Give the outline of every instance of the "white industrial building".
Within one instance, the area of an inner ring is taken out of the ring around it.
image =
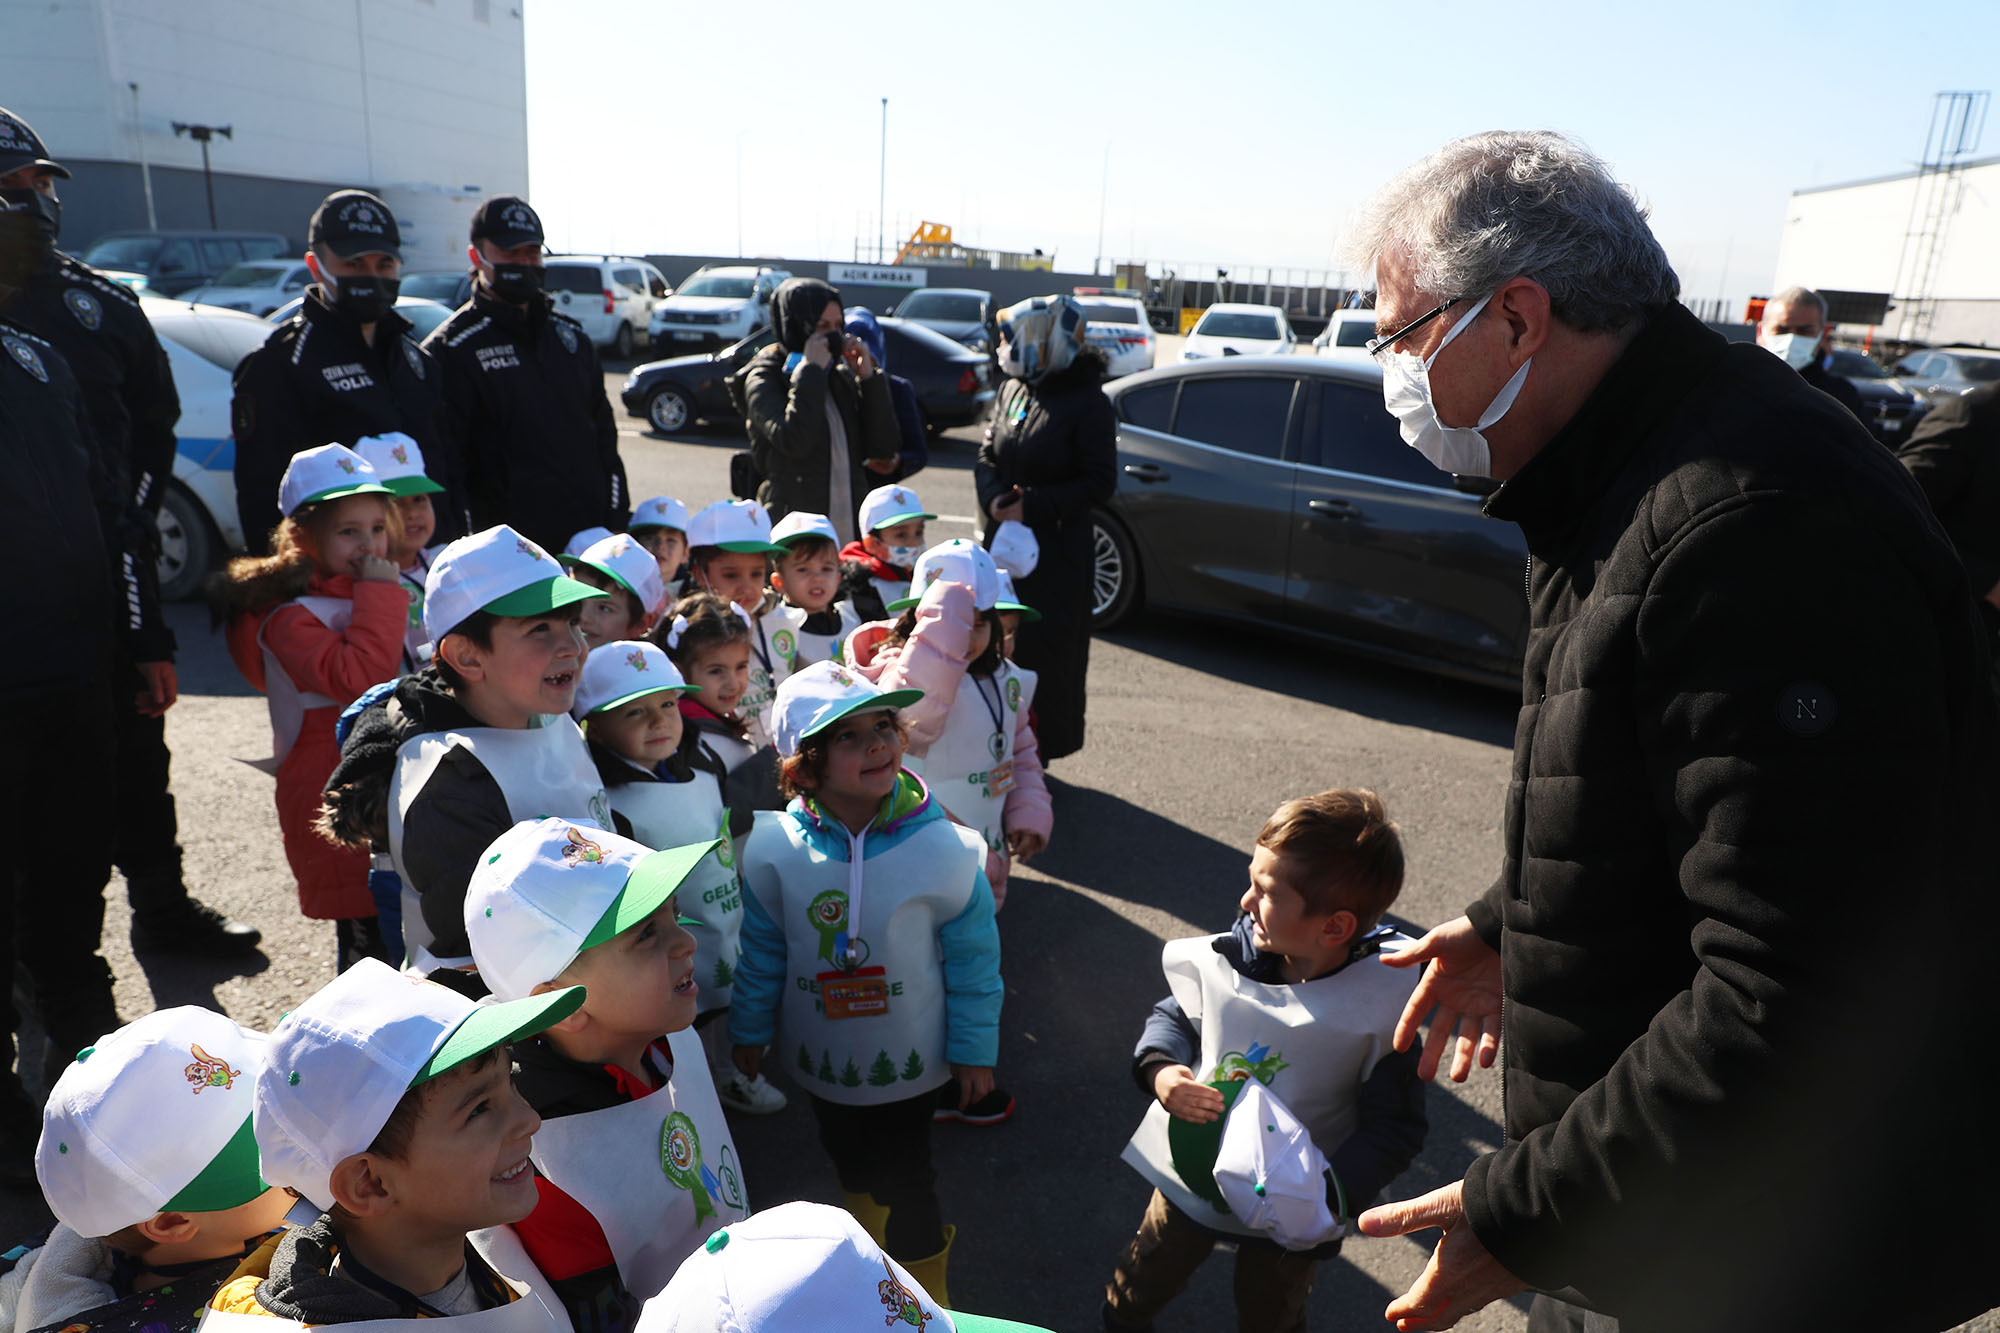
[[[1799,191],[1791,195],[1771,291],[1796,285],[1850,292],[1891,294],[1893,305],[1876,336],[1893,341],[2000,346],[2000,181],[2000,156],[1967,160],[1954,172],[1914,172]]]
[[[95,236],[111,230],[208,228],[210,215],[200,145],[173,124],[231,128],[209,142],[216,225],[225,230],[276,231],[302,247],[310,211],[329,190],[350,186],[374,190],[389,202],[403,228],[406,270],[462,267],[467,223],[481,198],[528,191],[522,0],[349,0],[335,5],[291,0],[0,0],[0,103],[26,119],[75,178],[62,184],[65,248],[81,252]]]

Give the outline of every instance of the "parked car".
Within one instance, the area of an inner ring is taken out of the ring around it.
[[[472,278],[470,272],[431,271],[404,274],[401,279],[400,293],[404,296],[417,297],[437,302],[454,311],[466,304],[471,298]]]
[[[927,327],[974,351],[988,353],[993,352],[997,339],[992,295],[985,290],[956,288],[929,288],[915,291],[886,312],[900,319]]]
[[[1329,319],[1326,329],[1313,340],[1314,354],[1354,361],[1369,360],[1366,344],[1377,335],[1376,315],[1374,309],[1339,309]]]
[[[1218,303],[1208,307],[1186,337],[1182,351],[1183,361],[1235,355],[1290,354],[1297,341],[1282,310],[1275,306],[1238,303]]]
[[[91,267],[139,275],[152,290],[164,295],[177,295],[216,278],[247,260],[270,259],[301,253],[277,233],[171,230],[167,231],[116,231],[97,238],[80,258]]]
[[[1928,411],[1929,403],[1912,392],[1870,356],[1856,350],[1836,349],[1829,354],[1828,371],[1846,379],[1860,395],[1867,414],[1863,421],[1881,442],[1892,447],[1908,436],[1915,423]]]
[[[769,328],[759,328],[751,336],[714,353],[677,357],[637,366],[624,382],[620,397],[629,415],[646,419],[653,429],[671,435],[702,421],[739,422],[725,381],[774,338]],[[995,394],[989,357],[965,348],[928,328],[898,318],[882,317],[880,322],[891,371],[912,381],[928,429],[936,431],[982,419]]]
[[[232,378],[239,362],[272,334],[271,324],[247,313],[150,297],[141,301],[168,358],[181,404],[173,476],[166,489],[158,522],[161,544],[158,565],[162,596],[171,600],[194,596],[208,572],[228,554],[241,550],[245,542],[238,521],[233,478],[234,446],[231,429]]]
[[[1087,322],[1085,332],[1087,340],[1105,354],[1109,365],[1109,378],[1116,378],[1153,368],[1156,359],[1157,341],[1142,300],[1136,297],[1108,292],[1086,294],[1079,292],[1076,298],[1082,306]]]
[[[1901,358],[1891,372],[1928,403],[1934,405],[1943,399],[2000,379],[2000,350],[1980,347],[1949,346],[1912,351]]]
[[[1490,482],[1441,473],[1401,440],[1395,420],[1383,408],[1380,374],[1373,366],[1324,358],[1234,357],[1155,369],[1106,386],[1117,415],[1118,490],[1109,504],[1093,512],[1096,548],[1094,625],[1108,629],[1143,605],[1268,624],[1354,651],[1473,681],[1518,689],[1527,626],[1526,547],[1519,528],[1480,513]]]
[[[437,301],[404,293],[396,301],[396,312],[412,324],[411,336],[420,342],[449,317],[455,309]],[[274,311],[267,317],[267,322],[274,325],[284,323],[298,313],[304,298],[300,296]]]
[[[207,304],[263,316],[298,297],[312,281],[311,272],[302,261],[277,259],[245,261],[219,275],[213,282],[201,284],[179,293],[179,299],[192,303]]]
[[[648,338],[654,305],[670,291],[661,272],[647,261],[630,258],[564,255],[547,257],[544,268],[544,284],[558,311],[580,322],[594,344],[620,358],[630,358],[641,339]]]
[[[778,285],[791,276],[790,271],[766,265],[725,265],[700,268],[655,308],[650,327],[652,346],[677,353],[713,350],[740,343],[767,321],[769,298]]]

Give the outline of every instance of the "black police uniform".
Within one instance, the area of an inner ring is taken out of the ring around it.
[[[391,310],[377,322],[373,345],[363,339],[358,321],[327,304],[316,286],[310,287],[299,312],[238,365],[232,406],[237,506],[247,547],[263,552],[280,517],[277,502],[278,484],[294,453],[331,442],[351,447],[364,436],[400,431],[416,440],[424,455],[427,475],[447,488],[436,504],[437,543],[462,535],[464,505],[454,455],[440,433],[441,378],[437,365],[410,334],[411,323]]]
[[[548,549],[559,550],[581,529],[600,525],[622,531],[630,515],[628,487],[598,353],[579,323],[557,312],[545,294],[519,305],[494,296],[483,283],[475,286],[472,299],[426,339],[425,345],[443,369],[446,432],[461,463],[474,531],[505,522]]]

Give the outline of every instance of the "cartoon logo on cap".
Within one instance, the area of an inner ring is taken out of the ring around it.
[[[901,1323],[921,1330],[935,1317],[933,1313],[924,1309],[918,1295],[901,1282],[886,1258],[883,1259],[885,1279],[878,1283],[878,1297],[889,1313],[885,1319],[885,1326]]]
[[[908,493],[899,488],[891,493],[891,499],[895,504],[902,505],[911,503],[911,498]]]
[[[626,655],[624,660],[637,672],[649,672],[648,662],[642,650],[635,649]]]
[[[517,538],[517,549],[520,553],[541,562],[549,561],[550,557],[541,548],[525,538]]]
[[[850,688],[856,685],[854,678],[838,666],[834,666],[826,674],[829,679],[841,687]]]
[[[352,460],[344,457],[336,459],[337,466],[344,472],[350,474],[355,473],[355,466]]]
[[[89,292],[78,288],[71,288],[64,292],[63,300],[66,307],[87,331],[95,332],[102,326],[102,308],[95,296]]]
[[[574,826],[568,828],[563,853],[565,864],[572,867],[584,864],[603,864],[604,853],[601,845],[587,838]]]
[[[192,1094],[197,1095],[209,1088],[231,1089],[235,1079],[241,1076],[242,1071],[230,1068],[227,1062],[211,1056],[198,1044],[191,1044],[189,1050],[195,1061],[184,1068],[184,1076],[191,1086]]]
[[[1228,1052],[1218,1062],[1211,1082],[1243,1082],[1253,1078],[1268,1086],[1277,1073],[1290,1066],[1281,1056],[1262,1043],[1254,1043],[1244,1052]]]
[[[409,460],[406,448],[400,444],[391,447],[390,455],[395,461],[402,464],[407,464]]]

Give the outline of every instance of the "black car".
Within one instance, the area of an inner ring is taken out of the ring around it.
[[[1373,365],[1289,356],[1245,356],[1176,365],[1137,374],[1106,386],[1118,416],[1118,489],[1109,505],[1094,512],[1096,551],[1094,625],[1109,628],[1143,604],[1274,625],[1364,653],[1479,682],[1518,689],[1527,624],[1525,542],[1517,526],[1486,517],[1479,507],[1492,482],[1442,473],[1402,442],[1395,419],[1384,409],[1379,371]]]
[[[744,339],[717,352],[672,358],[640,365],[631,372],[621,389],[621,399],[629,415],[646,419],[655,430],[669,434],[685,430],[699,420],[730,422],[739,420],[725,382],[773,339],[769,329],[760,328]],[[989,360],[920,325],[886,317],[881,319],[890,370],[913,382],[927,429],[936,431],[981,420],[995,394]]]
[[[904,299],[889,312],[899,319],[923,325],[974,351],[991,354],[998,343],[991,293],[977,289],[935,288],[916,291]]]
[[[1836,349],[1830,353],[1827,369],[1833,374],[1842,376],[1857,390],[1867,411],[1864,422],[1879,441],[1893,448],[1909,435],[1915,424],[1928,411],[1929,403],[1903,386],[1894,375],[1866,354],[1856,350]]]

